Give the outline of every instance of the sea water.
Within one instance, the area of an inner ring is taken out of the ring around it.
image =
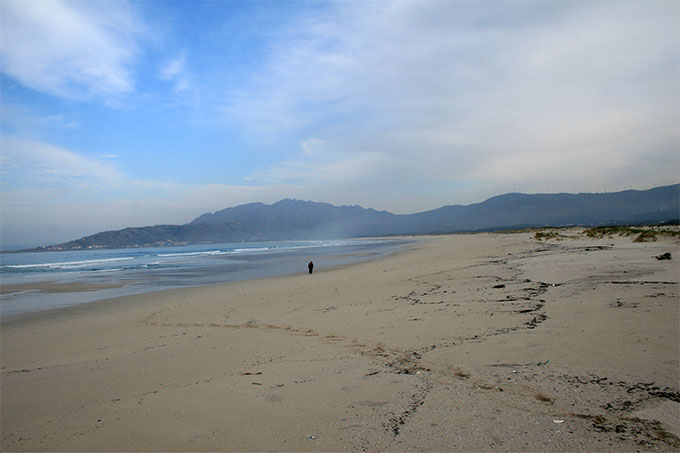
[[[156,247],[38,252],[6,253],[0,254],[0,285],[27,284],[42,282],[100,284],[115,285],[120,287],[67,293],[51,293],[33,289],[0,295],[0,315],[3,319],[23,313],[69,306],[109,298],[175,288],[204,285],[289,274],[307,271],[307,262],[314,261],[317,272],[329,267],[358,262],[391,253],[411,241],[400,239],[354,239],[210,244],[169,247]]]

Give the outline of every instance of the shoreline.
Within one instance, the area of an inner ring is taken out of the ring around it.
[[[191,288],[216,285],[231,282],[266,278],[297,274],[299,270],[291,268],[290,263],[276,264],[266,263],[261,268],[253,267],[251,275],[245,272],[233,272],[234,268],[203,267],[208,281],[200,282],[182,277],[173,283],[161,272],[157,271],[153,274],[148,274],[145,270],[140,273],[117,274],[111,273],[109,281],[100,274],[71,275],[67,273],[49,276],[44,280],[0,284],[0,303],[5,304],[0,310],[0,322],[35,313],[98,302],[123,297],[147,294],[172,289]],[[390,241],[405,241],[400,243],[389,245],[392,249],[382,249],[385,244],[377,243],[364,250],[350,251],[339,250],[335,253],[313,253],[308,257],[324,263],[324,270],[376,259],[396,253],[414,243],[425,240],[425,237],[418,239],[408,236],[390,238]],[[376,241],[383,238],[359,238],[351,241]],[[272,253],[270,261],[274,262],[278,257]],[[194,275],[202,275],[193,270]],[[22,308],[21,304],[26,304],[27,308]],[[347,243],[351,248],[355,244]],[[294,260],[291,254],[289,261]],[[61,277],[62,281],[54,277]]]
[[[0,317],[0,327],[11,323],[32,320],[39,320],[43,315],[48,318],[63,316],[75,313],[85,313],[99,304],[104,305],[130,302],[136,304],[144,300],[145,296],[154,297],[152,296],[162,297],[167,294],[172,296],[174,292],[203,288],[212,288],[216,291],[227,285],[243,282],[255,282],[272,280],[300,275],[304,275],[308,273],[301,271],[293,273],[223,282],[163,289],[157,289],[151,291],[103,298],[91,301],[66,306],[23,312]],[[25,284],[14,284],[2,285],[7,287],[26,286],[28,290],[39,289],[46,293],[75,293],[92,291],[103,288],[116,288],[121,287],[125,285],[72,282],[66,282],[41,281]],[[367,263],[408,252],[411,248],[434,237],[432,236],[422,236],[412,242],[401,245],[399,249],[360,261],[334,265],[320,269],[315,269],[315,274],[339,270],[364,263]],[[411,236],[400,236],[396,239],[415,239]],[[361,239],[383,239],[380,237],[358,238]],[[76,291],[69,291],[69,289],[76,289]]]
[[[436,236],[380,258],[315,272],[161,291],[95,302],[2,321],[1,450],[112,450],[225,451],[282,450],[308,451],[367,450],[519,450],[528,451],[672,449],[680,445],[678,376],[680,369],[678,262],[680,243],[670,240],[633,244],[630,238],[535,240],[527,233]],[[673,260],[657,261],[653,256],[672,251]]]

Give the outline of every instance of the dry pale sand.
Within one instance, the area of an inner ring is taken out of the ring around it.
[[[319,262],[315,273],[132,296],[3,321],[2,327],[1,434],[2,450],[117,451],[314,451],[366,450],[372,451],[593,451],[677,450],[680,446],[680,372],[679,243],[667,239],[652,243],[633,243],[629,238],[535,241],[529,233],[464,235],[432,238],[398,254],[370,262],[325,271]],[[653,256],[670,251],[674,259],[660,262]]]

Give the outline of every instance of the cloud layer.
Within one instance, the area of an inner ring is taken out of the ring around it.
[[[309,20],[307,26],[290,32],[272,57],[269,68],[233,111],[252,113],[245,126],[287,128],[312,131],[328,152],[310,155],[303,140],[299,154],[256,175],[264,181],[350,181],[370,177],[383,187],[405,180],[437,180],[453,184],[465,182],[487,186],[487,193],[499,190],[599,190],[677,180],[678,129],[678,72],[677,5],[660,3],[556,3],[512,2],[505,4],[442,2],[398,2],[391,4],[342,4],[329,21],[324,17]],[[456,197],[453,191],[435,195],[439,202]]]

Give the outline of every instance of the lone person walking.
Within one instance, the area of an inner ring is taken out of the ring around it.
[[[314,263],[311,260],[308,265],[309,273],[310,274],[314,273],[313,272]]]

